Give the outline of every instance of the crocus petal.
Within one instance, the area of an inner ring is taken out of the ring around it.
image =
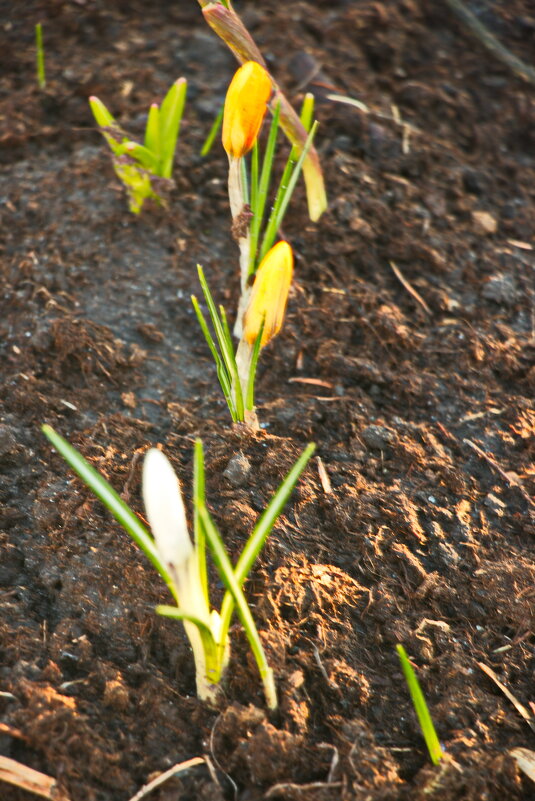
[[[145,508],[157,548],[164,563],[176,568],[186,562],[193,552],[193,546],[188,532],[186,516],[178,479],[169,461],[163,453],[156,449],[150,449],[145,456],[143,467],[143,496]]]
[[[293,252],[288,242],[281,240],[266,254],[257,271],[251,294],[250,301],[244,316],[244,326],[243,337],[250,345],[254,344],[263,322],[264,326],[261,343],[262,348],[281,330],[284,317],[287,300],[293,272]]]
[[[271,80],[267,72],[261,65],[254,61],[248,61],[237,70],[227,92],[225,103],[222,136],[223,145],[228,155],[234,158],[242,158],[254,145],[267,110],[267,103],[270,97],[272,89]]]

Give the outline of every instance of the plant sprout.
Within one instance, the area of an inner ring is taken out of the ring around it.
[[[440,760],[444,755],[421,687],[403,646],[399,643],[396,648],[404,675],[418,719],[431,760],[434,765],[438,764]]]
[[[277,188],[270,192],[280,117],[280,104],[275,106],[265,149],[261,158],[258,136],[272,90],[272,82],[266,70],[254,61],[248,61],[238,69],[228,89],[224,109],[222,140],[229,159],[229,194],[234,234],[239,244],[241,293],[234,332],[237,337],[241,337],[244,312],[248,304],[251,279],[262,260],[272,247],[283,220],[317,127],[317,122],[311,126],[313,111],[313,96],[308,94],[303,107],[302,118],[310,130],[299,158],[297,146],[292,148]],[[264,220],[268,197],[273,200],[268,220]],[[246,167],[245,157],[251,150],[250,169]]]
[[[226,44],[241,64],[248,61],[256,62],[265,68],[266,64],[259,49],[239,16],[235,12],[229,0],[198,0],[207,23]],[[303,171],[306,187],[309,215],[312,221],[317,221],[328,206],[321,167],[317,153],[311,146],[303,164]],[[272,111],[279,104],[281,126],[286,136],[297,149],[300,154],[307,140],[307,132],[292,106],[288,101],[272,76],[269,75],[275,92],[271,101]]]
[[[202,268],[198,266],[199,278],[215,335],[215,341],[211,334],[196,297],[191,298],[197,318],[216,364],[217,373],[233,422],[243,422],[253,430],[257,430],[259,426],[254,406],[254,390],[256,371],[260,350],[276,336],[282,327],[288,295],[293,273],[293,254],[290,245],[282,239],[265,256],[257,272],[244,316],[241,338],[235,353],[225,311],[222,306],[217,309],[205,278]]]
[[[187,83],[184,78],[180,78],[171,86],[160,107],[155,103],[151,105],[147,120],[143,145],[132,140],[119,126],[104,104],[95,96],[90,97],[89,102],[95,119],[111,150],[114,169],[127,191],[130,211],[139,213],[146,199],[153,198],[159,203],[165,205],[165,200],[161,193],[167,183],[171,181],[175,151],[186,97]]]
[[[38,22],[35,26],[36,59],[36,66],[37,82],[40,90],[44,90],[46,86],[45,64],[44,49],[42,31],[42,24]]]
[[[170,463],[161,451],[151,448],[145,456],[143,468],[143,498],[153,536],[101,475],[86,461],[82,455],[48,425],[43,425],[42,431],[75,472],[103,503],[146,555],[167,585],[176,605],[160,605],[155,610],[160,614],[182,622],[191,645],[195,662],[197,691],[199,698],[210,703],[216,703],[229,658],[229,628],[235,609],[243,626],[260,673],[269,709],[277,708],[277,697],[272,669],[269,665],[255,624],[242,588],[256,559],[315,448],[313,442],[307,446],[281,483],[253,529],[234,567],[231,563],[219,532],[206,506],[203,445],[197,438],[194,448],[193,513],[194,542],[190,539],[179,482]],[[206,545],[226,590],[219,612],[211,607],[208,586]]]

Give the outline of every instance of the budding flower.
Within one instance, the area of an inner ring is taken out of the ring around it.
[[[261,347],[265,346],[281,329],[293,272],[293,255],[291,247],[288,242],[281,240],[266,254],[257,271],[251,294],[250,301],[244,316],[243,338],[248,344],[253,345],[264,321],[264,327],[261,342]]]
[[[267,72],[261,65],[254,61],[247,61],[236,72],[228,89],[225,102],[222,136],[223,145],[228,155],[233,158],[241,158],[252,148],[258,136],[267,108],[267,103],[270,97],[272,89],[271,80]]]
[[[157,549],[166,566],[177,568],[187,562],[193,552],[193,546],[188,531],[186,516],[178,479],[167,457],[159,450],[151,448],[145,456],[143,467],[143,497],[148,520],[153,533]]]

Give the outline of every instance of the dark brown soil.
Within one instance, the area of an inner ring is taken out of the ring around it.
[[[284,229],[296,252],[296,275],[285,328],[261,357],[257,396],[263,429],[257,437],[233,430],[188,298],[198,291],[195,264],[201,262],[218,300],[233,310],[237,288],[237,251],[230,234],[225,158],[219,144],[204,161],[197,155],[235,68],[233,58],[205,25],[196,1],[3,0],[1,7],[0,85],[1,343],[0,449],[2,520],[0,753],[56,777],[72,801],[126,801],[151,777],[185,759],[207,755],[213,768],[196,767],[153,792],[154,801],[294,799],[316,801],[512,801],[535,798],[534,784],[518,772],[509,751],[518,746],[535,749],[534,734],[477,662],[489,665],[526,708],[534,699],[534,407],[535,89],[512,74],[465,31],[445,3],[423,0],[235,3],[295,104],[307,88],[318,92],[319,144],[331,206],[317,226],[308,222],[302,189],[297,192]],[[193,439],[204,438],[209,500],[230,552],[236,556],[258,514],[299,451],[313,439],[333,487],[325,493],[313,460],[260,559],[246,590],[276,673],[282,708],[268,715],[242,629],[236,625],[225,703],[217,713],[195,699],[192,658],[181,627],[154,615],[153,606],[168,599],[163,585],[128,538],[53,452],[38,429],[45,420],[72,441],[139,512],[139,457],[151,443],[163,444],[190,495]],[[147,108],[182,74],[190,83],[170,208],[130,215],[86,100],[96,93],[130,131],[141,132]],[[513,0],[482,4],[469,5],[507,48],[529,63],[535,46],[533,3]],[[403,642],[417,668],[441,741],[452,760],[431,768],[394,651]],[[44,26],[48,84],[44,93],[36,88],[33,39],[38,21]],[[240,486],[230,483],[222,471],[241,452],[253,468]],[[329,90],[366,103],[373,113],[324,99]],[[1,783],[1,799],[23,801],[36,797]]]

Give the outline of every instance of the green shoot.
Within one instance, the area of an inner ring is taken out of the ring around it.
[[[396,648],[403,672],[426,744],[432,763],[436,766],[444,755],[424,696],[417,678],[403,646],[399,643]]]
[[[194,512],[194,545],[190,540],[180,486],[172,467],[162,452],[153,448],[146,454],[143,469],[143,494],[146,512],[154,535],[154,539],[103,477],[64,439],[49,426],[43,425],[43,432],[69,465],[104,504],[145,553],[165,581],[177,605],[159,605],[156,610],[159,614],[182,622],[192,647],[196,669],[197,692],[200,698],[214,704],[229,661],[229,630],[234,608],[243,625],[263,683],[267,703],[270,709],[277,709],[277,699],[273,673],[269,665],[249,606],[243,593],[242,587],[269,534],[315,449],[315,444],[309,444],[281,483],[251,534],[234,568],[231,563],[219,532],[206,506],[203,445],[199,439],[195,441],[193,502]],[[206,543],[226,590],[220,612],[211,608],[207,575]]]
[[[136,214],[140,212],[145,200],[152,198],[164,206],[166,201],[161,193],[166,183],[171,183],[175,151],[185,104],[187,84],[185,79],[180,78],[171,86],[159,108],[157,104],[152,104],[148,114],[143,145],[132,140],[119,126],[104,104],[97,97],[90,97],[89,102],[95,119],[111,150],[114,170],[125,187],[128,197],[130,210]]]
[[[229,2],[210,2],[210,0],[198,0],[207,23],[227,45],[240,63],[250,60],[261,64],[265,63],[259,50],[251,36]],[[318,220],[327,207],[327,200],[321,167],[317,153],[312,146],[303,164],[303,171],[306,188],[310,219],[314,222]],[[306,131],[293,108],[270,75],[275,92],[271,104],[272,110],[280,103],[281,127],[289,140],[301,150],[306,140]]]
[[[36,64],[37,82],[40,90],[44,90],[46,86],[45,64],[44,49],[42,31],[42,23],[37,23],[35,27],[36,58]]]
[[[221,127],[224,111],[224,104],[222,104],[206,138],[201,150],[200,155],[204,158],[210,151]]]
[[[215,336],[214,340],[196,297],[190,296],[200,326],[215,362],[218,379],[234,423],[244,422],[255,430],[259,427],[254,408],[254,382],[263,331],[263,326],[255,339],[251,360],[246,369],[244,376],[240,376],[240,364],[238,358],[238,352],[234,353],[234,348],[224,308],[220,306],[218,310],[206,281],[202,267],[198,265],[198,275]]]

